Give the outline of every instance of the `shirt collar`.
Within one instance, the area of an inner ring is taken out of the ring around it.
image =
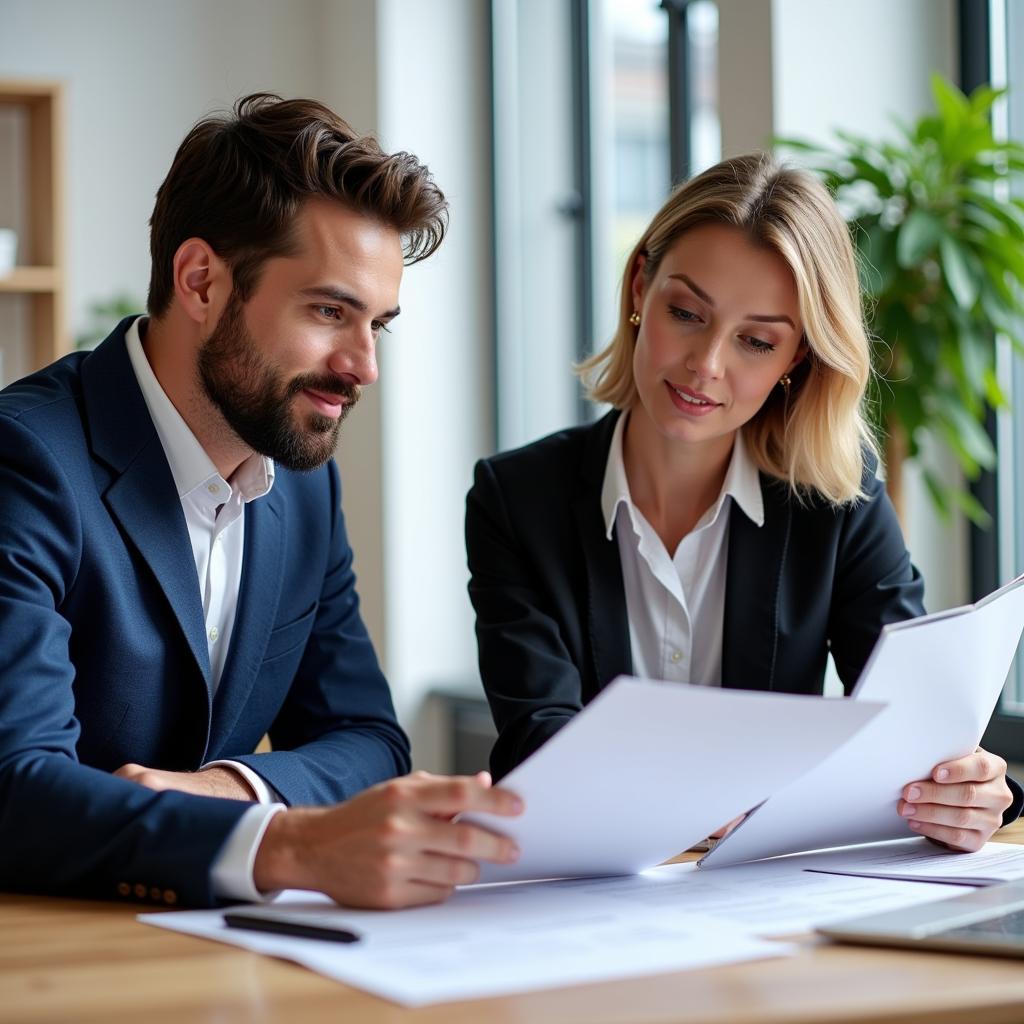
[[[701,520],[700,526],[713,522],[720,513],[726,497],[731,497],[750,520],[760,528],[764,523],[764,508],[758,469],[750,458],[743,440],[742,431],[737,431],[728,470],[716,503]],[[635,527],[634,509],[623,459],[623,436],[629,412],[623,412],[619,417],[614,430],[609,450],[601,496],[601,503],[607,538],[611,540],[619,506],[625,504]]]
[[[167,459],[179,498],[183,499],[194,492],[208,495],[219,505],[225,500],[231,489],[171,401],[155,376],[142,346],[140,327],[145,318],[139,316],[126,331],[126,346],[132,366]],[[275,470],[273,460],[253,452],[236,470],[232,478],[243,501],[247,502],[266,494],[273,486]]]

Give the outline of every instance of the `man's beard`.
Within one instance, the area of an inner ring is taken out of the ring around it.
[[[302,375],[285,384],[281,376],[261,355],[245,324],[243,303],[233,293],[216,326],[199,350],[197,368],[200,383],[206,395],[219,410],[234,433],[250,448],[291,470],[306,471],[318,468],[330,458],[336,447],[341,423],[359,397],[360,388],[339,377],[314,374]],[[303,425],[296,424],[293,412],[294,398],[307,388],[344,399],[341,414],[335,418],[310,411]]]

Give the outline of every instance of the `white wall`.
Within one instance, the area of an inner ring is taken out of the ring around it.
[[[308,59],[317,44],[319,0],[289,0],[288,5],[269,0],[88,0],[1,0],[0,5],[0,75],[57,78],[66,82],[67,167],[65,172],[70,319],[73,330],[82,324],[88,304],[123,288],[144,299],[149,277],[148,220],[156,191],[185,132],[195,120],[214,109],[226,107],[242,93],[263,89],[299,95],[317,91],[317,62]]]
[[[490,166],[487,5],[474,0],[378,0],[379,43],[389,54],[380,77],[380,136],[387,149],[409,149],[427,162],[451,201],[450,232],[440,251],[424,264],[410,269],[402,296],[403,313],[381,349],[382,370],[385,561],[388,674],[403,723],[412,728],[417,762],[426,767],[440,764],[433,733],[419,718],[424,694],[434,682],[459,682],[476,675],[476,651],[463,540],[464,500],[475,460],[490,451],[493,436]]]

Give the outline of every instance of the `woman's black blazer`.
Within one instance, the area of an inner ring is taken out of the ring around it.
[[[479,461],[467,500],[466,537],[482,679],[499,733],[490,764],[500,778],[538,748],[618,674],[632,672],[629,630],[617,539],[607,540],[601,506],[601,489],[617,413],[610,413],[594,424],[560,432],[520,449]],[[730,513],[721,679],[724,687],[811,694],[821,693],[829,649],[848,694],[861,671],[884,624],[923,614],[923,581],[911,562],[894,511],[872,464],[866,468],[863,485],[867,498],[838,510],[817,499],[801,504],[784,483],[761,474],[766,522],[757,528],[734,503]]]

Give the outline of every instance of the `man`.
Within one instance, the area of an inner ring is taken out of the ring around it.
[[[407,153],[388,155],[319,103],[258,94],[239,101],[232,116],[203,120],[187,135],[157,196],[151,223],[152,273],[147,318],[128,318],[92,353],[70,355],[0,394],[0,888],[198,905],[260,897],[287,886],[316,889],[353,906],[391,907],[433,902],[477,876],[476,860],[514,860],[513,842],[451,819],[464,809],[516,814],[517,799],[481,778],[392,777],[409,771],[409,750],[359,613],[333,454],[342,420],[377,374],[374,345],[396,315],[402,264],[428,257],[444,238],[447,203],[424,166]],[[273,752],[252,753],[266,732]]]

